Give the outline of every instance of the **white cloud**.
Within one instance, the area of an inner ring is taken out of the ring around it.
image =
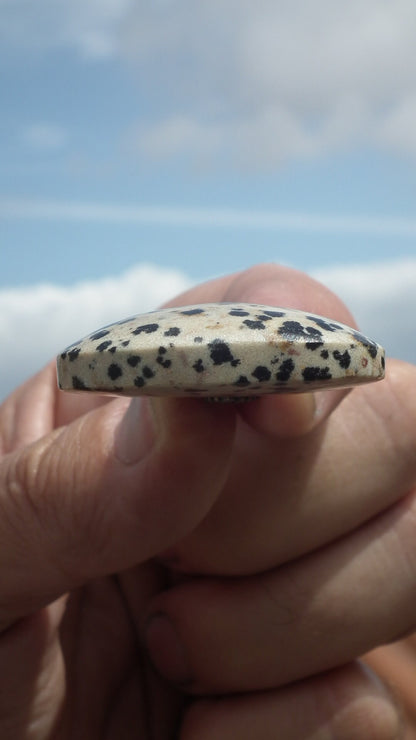
[[[181,272],[163,269],[149,264],[135,266],[122,275],[66,287],[39,285],[24,289],[0,290],[0,344],[5,361],[0,365],[0,398],[5,396],[16,385],[38,369],[68,344],[100,326],[129,315],[150,310],[191,285],[191,280]],[[388,354],[416,363],[413,323],[416,312],[416,259],[388,263],[362,264],[355,266],[327,267],[313,273],[315,277],[329,286],[345,301],[355,315],[362,330],[385,345]]]
[[[133,68],[140,84],[138,96],[149,96],[153,116],[127,127],[126,138],[131,141],[133,127],[136,147],[141,156],[185,156],[197,165],[230,163],[237,167],[276,167],[287,159],[314,157],[363,145],[416,156],[415,110],[416,104],[416,5],[414,0],[314,0],[197,0],[159,0],[151,3],[140,0],[20,0],[3,0],[0,21],[0,39],[5,47],[25,52],[29,49],[44,51],[63,48],[96,60],[118,57]]]
[[[416,314],[416,259],[411,259],[374,264],[339,265],[314,271],[313,276],[325,284],[344,300],[354,315],[363,332],[383,344],[389,356],[401,358],[416,364],[416,347],[414,327],[414,318]]]
[[[149,152],[172,150],[172,127],[179,114],[192,132],[187,152],[199,163],[206,144],[218,163],[231,160],[238,167],[274,167],[288,159],[318,156],[363,145],[416,154],[414,103],[416,92],[416,46],[414,42],[416,26],[416,6],[413,0],[351,0],[347,3],[333,0],[317,0],[312,4],[306,0],[209,0],[184,0],[174,3],[136,4],[121,27],[120,52],[131,60],[144,87],[151,88],[163,113],[149,124],[148,131],[138,129],[138,148],[143,151],[150,136],[152,144]],[[183,140],[178,140],[176,153],[182,156]],[[212,140],[217,142],[216,150],[212,153]]]
[[[4,360],[0,367],[0,400],[14,387],[41,367],[67,345],[100,326],[130,315],[154,309],[160,304],[190,285],[190,279],[181,272],[144,264],[136,266],[122,275],[90,282],[84,282],[68,287],[41,284],[25,288],[19,288],[0,291],[0,343]]]

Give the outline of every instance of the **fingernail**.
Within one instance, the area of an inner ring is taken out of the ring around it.
[[[190,683],[191,679],[190,669],[183,645],[170,619],[164,613],[156,613],[150,618],[145,628],[145,642],[147,651],[152,662],[157,671],[166,679],[172,683],[184,685]]]
[[[119,460],[125,464],[132,464],[136,463],[146,456],[152,448],[155,440],[156,432],[155,418],[151,406],[149,399],[137,399],[133,398],[120,422],[115,435],[115,453]]]

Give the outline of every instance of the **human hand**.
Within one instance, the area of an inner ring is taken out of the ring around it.
[[[25,446],[52,427],[51,369],[4,405],[5,448],[21,450],[5,459],[6,544],[2,561],[9,562],[0,600],[4,625],[35,610],[71,588],[71,596],[14,625],[1,637],[2,663],[16,668],[0,678],[0,696],[8,698],[2,737],[20,737],[37,716],[35,739],[65,737],[74,726],[78,737],[131,737],[147,722],[155,737],[171,737],[177,697],[151,675],[135,639],[156,609],[171,613],[191,657],[195,691],[230,694],[240,684],[248,693],[242,698],[207,703],[195,701],[185,718],[183,738],[305,737],[305,728],[317,723],[356,727],[356,704],[372,709],[369,722],[392,730],[396,716],[387,697],[356,664],[326,675],[283,688],[293,669],[303,678],[326,667],[309,652],[305,664],[302,657],[304,632],[315,625],[311,616],[303,624],[295,615],[303,600],[287,601],[290,572],[279,605],[259,571],[269,566],[272,577],[275,566],[304,554],[298,565],[314,562],[306,553],[352,530],[362,494],[363,522],[386,506],[385,499],[376,508],[373,490],[368,500],[356,480],[353,508],[341,496],[338,507],[347,506],[347,521],[335,516],[335,536],[331,526],[319,527],[315,536],[304,524],[317,522],[320,505],[325,513],[331,500],[319,484],[319,468],[305,493],[298,476],[297,513],[283,501],[294,481],[283,478],[278,497],[274,493],[274,477],[291,459],[286,457],[269,467],[277,445],[288,451],[294,444],[303,467],[306,440],[322,433],[322,421],[344,396],[342,392],[321,395],[320,423],[315,432],[300,436],[315,425],[310,397],[272,397],[240,408],[241,421],[228,476],[234,409],[181,402],[155,404],[175,434],[165,434],[163,447],[126,471],[114,459],[113,433],[126,408],[126,401],[109,402],[59,397],[57,424],[64,424],[90,408],[91,413],[32,447]],[[349,322],[349,318],[334,297],[290,270],[259,269],[202,287],[187,302],[228,299],[297,305]],[[196,531],[168,554],[179,565],[194,572],[251,574],[251,578],[186,581],[148,603],[164,586],[164,575],[147,558],[167,548],[195,526],[221,492],[220,500]],[[330,457],[332,470],[341,453],[336,445],[317,455],[323,471]],[[277,672],[269,671],[289,632],[295,633]],[[391,474],[390,486],[411,476],[402,459]],[[280,541],[264,525],[275,512],[281,517],[278,531],[286,536]],[[315,614],[317,622],[329,594],[321,591],[319,581],[309,584],[322,597]],[[241,642],[229,638],[234,632],[240,641],[239,625],[244,627],[244,666],[241,660]],[[283,634],[276,613],[289,615]],[[174,506],[161,521],[160,503]],[[253,585],[250,609],[246,610],[247,585]],[[168,489],[159,465],[169,465]],[[247,523],[247,514],[251,526],[243,543],[240,534]],[[199,625],[188,624],[209,606]],[[297,514],[307,541],[297,535]],[[114,486],[122,495],[123,508],[114,496]],[[342,626],[335,621],[333,644]],[[129,416],[136,414],[139,404],[133,401]],[[119,571],[117,577],[105,578],[106,573]],[[215,423],[220,423],[221,435],[215,435]],[[210,450],[197,457],[208,441]],[[38,695],[34,686],[49,687]],[[374,457],[364,463],[370,472]],[[146,695],[140,678],[147,677]],[[280,409],[281,426],[273,414]],[[254,485],[257,505],[251,506]],[[74,646],[76,633],[84,636]],[[264,631],[265,620],[274,630]],[[257,476],[264,469],[260,488]],[[331,417],[340,412],[346,398]],[[324,652],[324,663],[332,656]]]

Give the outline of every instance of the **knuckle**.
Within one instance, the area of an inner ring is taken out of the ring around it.
[[[40,525],[44,527],[55,513],[51,504],[51,498],[46,494],[50,488],[50,480],[52,476],[51,466],[45,464],[45,449],[47,443],[40,441],[27,448],[22,452],[11,453],[3,462],[2,493],[4,519],[11,528],[21,533],[26,531],[33,534],[36,527]]]
[[[41,503],[42,496],[38,495],[39,459],[38,451],[31,449],[26,450],[24,454],[14,454],[10,455],[4,467],[5,471],[3,483],[9,510],[15,511],[19,518],[26,518],[28,509],[31,515],[37,516]]]

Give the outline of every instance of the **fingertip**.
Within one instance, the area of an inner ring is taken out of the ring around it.
[[[341,299],[326,286],[309,275],[294,268],[282,265],[268,263],[255,265],[244,271],[235,275],[227,290],[224,300],[236,300],[308,311],[335,319],[351,326],[356,326],[353,316]]]
[[[271,437],[284,438],[289,438],[301,436],[311,430],[315,424],[316,404],[314,393],[306,393],[297,395],[281,394],[263,396],[257,399],[239,405],[238,411],[246,423],[257,432]]]
[[[330,390],[298,394],[280,394],[263,396],[251,401],[238,405],[238,411],[242,419],[253,429],[260,434],[279,439],[288,439],[300,437],[311,432],[325,422],[350,391],[352,389]]]

